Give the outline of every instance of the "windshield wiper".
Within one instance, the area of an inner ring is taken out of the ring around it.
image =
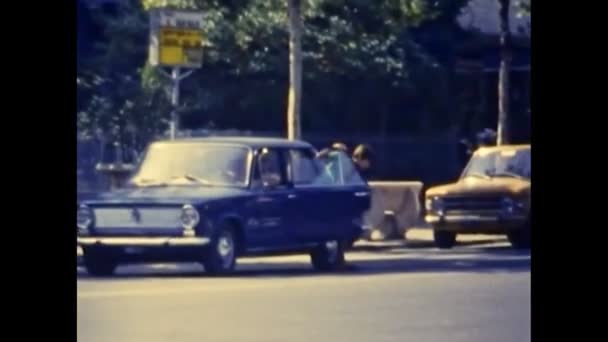
[[[163,186],[167,186],[167,182],[161,182],[155,179],[149,179],[144,178],[140,179],[135,179],[128,183],[133,186],[139,187],[146,186],[144,187]]]
[[[466,175],[466,177],[473,177],[486,179],[490,179],[491,177],[487,174],[479,172],[473,172],[471,173]]]
[[[495,177],[507,176],[508,177],[520,179],[526,179],[526,178],[518,174],[512,172],[506,171],[502,171],[504,172],[498,172],[493,174],[492,176]]]
[[[207,180],[203,178],[198,177],[190,174],[184,174],[186,175],[172,177],[171,180],[181,179],[185,179],[189,181],[195,182],[206,185],[210,185],[211,183]]]

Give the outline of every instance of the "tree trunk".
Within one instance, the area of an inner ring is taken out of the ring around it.
[[[290,74],[289,81],[288,104],[287,114],[288,136],[289,139],[300,139],[301,135],[300,116],[302,85],[302,66],[301,43],[302,28],[301,7],[301,0],[288,0],[289,31],[290,35],[289,46],[290,50],[289,59],[290,64],[289,67]]]
[[[510,0],[498,0],[500,8],[499,10],[500,28],[501,61],[499,75],[498,95],[499,103],[499,112],[497,132],[497,145],[508,144],[510,135],[509,124],[509,103],[510,97],[509,93],[510,81],[511,57],[511,37],[509,21]]]

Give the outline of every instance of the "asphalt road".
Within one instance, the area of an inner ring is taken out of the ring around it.
[[[318,274],[312,271],[307,256],[242,259],[234,276],[223,278],[206,277],[201,266],[194,264],[171,264],[121,267],[115,277],[103,279],[89,278],[83,269],[78,268],[77,295],[78,313],[77,330],[78,342],[161,341],[181,342],[224,341],[360,341],[489,342],[517,342],[530,340],[530,253],[511,250],[503,240],[463,246],[447,251],[430,247],[414,248],[399,245],[375,245],[363,246],[347,255],[349,269],[335,274]]]

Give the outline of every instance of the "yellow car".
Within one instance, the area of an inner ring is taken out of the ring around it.
[[[433,226],[435,244],[440,248],[450,248],[455,245],[457,234],[506,234],[513,248],[530,248],[531,182],[531,145],[503,145],[501,146],[479,148],[474,154],[457,182],[428,189],[425,194],[425,206],[426,212],[425,221]]]

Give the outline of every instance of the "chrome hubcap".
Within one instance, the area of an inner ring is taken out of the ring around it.
[[[222,260],[223,267],[229,267],[232,262],[234,255],[234,244],[232,239],[229,234],[224,234],[219,237],[218,241],[217,248],[218,253]]]
[[[328,261],[334,263],[338,256],[338,242],[334,240],[331,241],[327,241],[325,244],[325,247],[327,251]]]

